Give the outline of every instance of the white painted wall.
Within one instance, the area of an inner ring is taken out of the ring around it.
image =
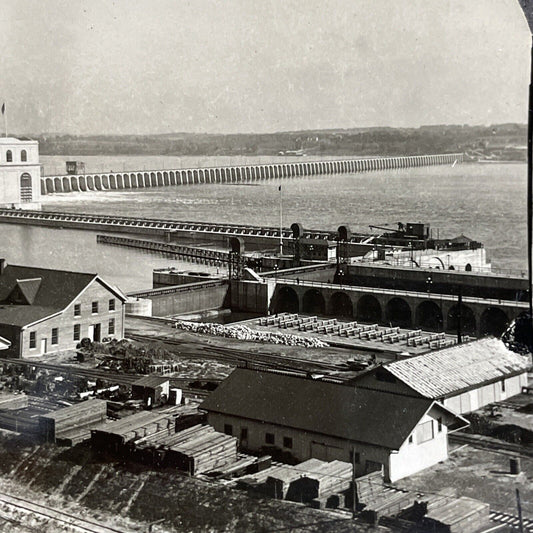
[[[433,426],[433,433],[434,437],[430,440],[421,443],[417,442],[417,434],[416,427],[412,434],[413,442],[409,444],[409,439],[406,440],[397,453],[391,453],[388,466],[389,478],[391,482],[395,481],[413,474],[447,459],[448,458],[447,429],[443,423],[442,429],[439,433],[437,420],[426,414],[421,420],[419,425],[428,422],[432,422]]]

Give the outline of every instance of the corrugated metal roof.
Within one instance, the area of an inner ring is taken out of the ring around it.
[[[238,368],[201,404],[201,409],[307,431],[375,445],[394,450],[398,450],[422,417],[433,405],[449,414],[443,407],[431,400],[351,387],[327,382],[271,372]]]
[[[485,382],[494,381],[515,374],[526,371],[530,365],[528,358],[515,353],[507,349],[503,342],[495,338],[486,338],[480,340],[421,355],[400,361],[389,363],[383,367],[407,385],[425,397],[435,399],[442,398],[466,389],[481,385]]]

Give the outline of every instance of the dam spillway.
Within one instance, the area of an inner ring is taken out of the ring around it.
[[[131,189],[135,189],[209,183],[234,183],[329,174],[340,174],[398,169],[459,163],[463,161],[463,153],[367,158],[316,161],[304,161],[281,163],[176,169],[91,173],[79,175],[42,176],[41,181],[41,194]]]

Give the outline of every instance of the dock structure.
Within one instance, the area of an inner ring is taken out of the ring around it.
[[[69,175],[46,176],[41,178],[41,195],[57,193],[133,189],[212,183],[228,183],[251,182],[263,180],[319,175],[340,174],[398,169],[427,166],[452,164],[463,161],[463,153],[420,155],[391,157],[355,158],[332,160],[229,166],[160,170],[131,171]]]

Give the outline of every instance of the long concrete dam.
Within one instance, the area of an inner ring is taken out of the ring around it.
[[[41,177],[41,194],[45,195],[54,193],[95,191],[125,189],[136,189],[206,183],[227,183],[248,182],[271,179],[328,174],[339,174],[409,168],[414,167],[453,164],[463,162],[463,153],[424,155],[412,156],[314,161],[217,167],[143,171],[129,171],[114,173],[95,173],[78,175],[45,176]]]

